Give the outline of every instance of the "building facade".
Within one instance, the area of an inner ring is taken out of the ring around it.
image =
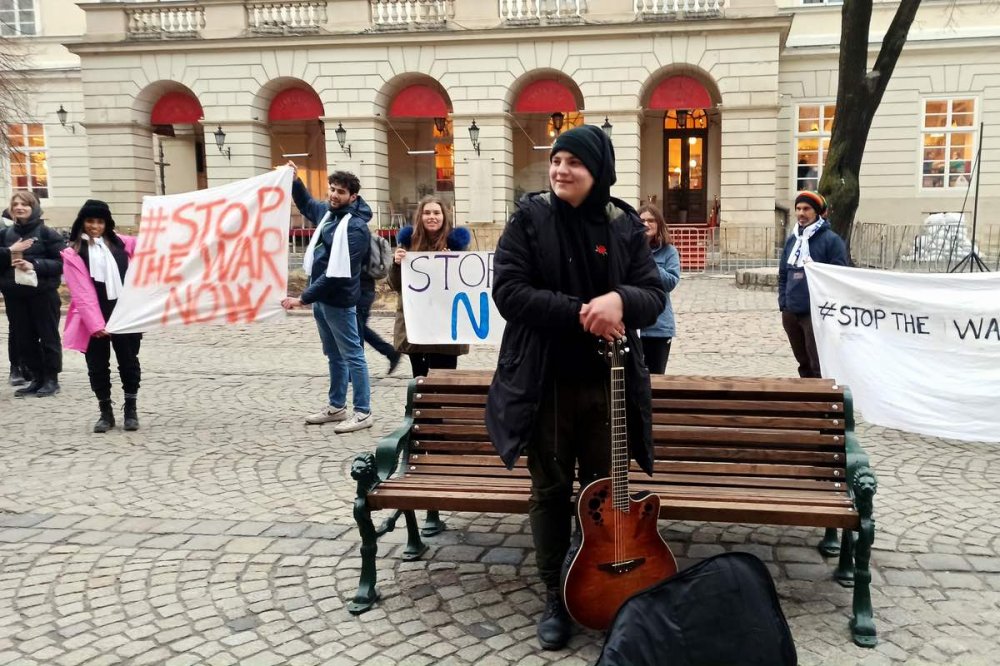
[[[39,191],[51,222],[68,225],[76,208],[88,196],[106,199],[123,223],[136,222],[143,195],[186,191],[246,178],[294,159],[315,194],[325,189],[325,173],[338,167],[359,173],[365,195],[385,225],[406,221],[420,197],[434,192],[453,205],[458,223],[502,222],[522,193],[546,188],[547,149],[558,132],[584,122],[604,126],[616,144],[618,181],[612,193],[632,203],[656,202],[672,224],[774,227],[776,206],[788,206],[799,188],[816,186],[828,146],[836,96],[840,5],[806,0],[233,0],[74,3],[67,0],[0,0],[4,33],[28,48],[32,61],[29,117],[20,126],[24,138],[3,170],[3,189],[28,186]],[[1000,73],[1000,16],[976,0],[925,0],[872,127],[861,175],[860,220],[917,224],[929,212],[960,210],[973,176],[976,151],[983,142],[980,210],[1000,202]],[[876,2],[871,38],[879,41],[897,4]]]

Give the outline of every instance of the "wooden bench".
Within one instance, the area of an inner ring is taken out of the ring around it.
[[[870,549],[874,538],[873,501],[877,485],[866,455],[856,440],[850,391],[830,380],[657,376],[652,379],[655,469],[651,479],[632,464],[631,491],[650,490],[660,495],[662,519],[821,527],[827,529],[818,549],[827,557],[840,553],[834,576],[844,586],[853,586],[852,637],[859,646],[870,647],[877,643],[870,596]],[[443,530],[437,511],[527,513],[530,483],[523,455],[514,470],[506,470],[490,443],[484,422],[484,409],[492,371],[433,370],[428,377],[416,379],[410,384],[403,426],[381,441],[375,453],[358,454],[351,469],[358,489],[354,512],[362,537],[360,587],[348,610],[356,614],[369,610],[377,599],[375,564],[378,537],[393,528],[402,514],[409,534],[403,560],[419,559],[426,550],[414,511],[429,510],[424,537]],[[370,513],[379,509],[394,511],[377,530]],[[837,528],[844,530],[838,542]]]

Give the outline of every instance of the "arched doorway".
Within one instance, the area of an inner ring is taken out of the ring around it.
[[[649,96],[644,127],[644,153],[650,150],[650,158],[644,159],[643,168],[649,168],[642,181],[646,199],[654,202],[661,208],[668,223],[677,224],[702,225],[710,223],[717,208],[719,146],[716,127],[717,111],[711,94],[698,79],[687,75],[672,75],[659,82]],[[656,159],[656,164],[650,164],[649,159]]]
[[[388,109],[388,148],[390,219],[392,226],[400,226],[412,222],[417,203],[422,197],[433,194],[442,198],[450,210],[454,211],[455,176],[454,171],[454,138],[451,101],[435,80],[420,80],[404,87],[393,97]]]
[[[328,190],[324,124],[321,118],[324,114],[324,107],[317,94],[303,84],[283,88],[273,96],[268,107],[268,119],[271,143],[271,161],[274,166],[283,165],[290,160],[296,163],[298,174],[314,198],[325,198]],[[299,229],[307,230],[310,226],[293,205],[291,220],[292,235],[307,236],[306,231],[295,232]]]
[[[548,165],[551,146],[558,134],[584,123],[582,97],[576,85],[570,79],[547,72],[536,75],[519,90],[512,106],[513,142],[514,195],[515,203],[524,193],[548,189]]]
[[[150,122],[152,126],[155,175],[154,180],[156,194],[174,194],[207,188],[207,177],[205,163],[204,131],[202,126],[203,110],[197,98],[188,89],[174,89],[163,93],[154,104],[150,113]]]

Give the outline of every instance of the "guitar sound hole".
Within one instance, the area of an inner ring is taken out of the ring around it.
[[[596,498],[592,498],[589,503],[589,507],[592,512],[596,512],[600,508],[602,501]]]
[[[595,511],[590,514],[592,519],[596,525],[603,525],[603,520],[602,515],[599,511]]]

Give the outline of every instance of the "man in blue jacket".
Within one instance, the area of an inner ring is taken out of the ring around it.
[[[328,359],[330,382],[327,408],[305,418],[307,424],[337,423],[333,431],[339,434],[371,427],[373,422],[371,415],[369,374],[358,328],[356,309],[361,295],[360,276],[370,248],[370,234],[367,224],[372,216],[371,207],[359,196],[360,180],[350,172],[336,171],[329,175],[328,199],[324,201],[314,200],[298,176],[293,179],[292,197],[301,214],[316,227],[303,258],[303,268],[309,277],[309,283],[300,298],[285,298],[281,305],[287,309],[312,304],[324,354]],[[353,384],[353,414],[349,414],[346,405],[348,383]],[[288,166],[295,170],[297,165],[289,161]]]
[[[843,266],[847,265],[847,253],[845,243],[832,229],[827,221],[822,217],[827,207],[826,201],[819,193],[811,191],[801,191],[795,199],[796,228],[786,241],[779,265],[778,293],[779,309],[782,314],[782,323],[797,363],[800,377],[821,377],[821,369],[810,314],[810,301],[804,265],[810,261]]]

